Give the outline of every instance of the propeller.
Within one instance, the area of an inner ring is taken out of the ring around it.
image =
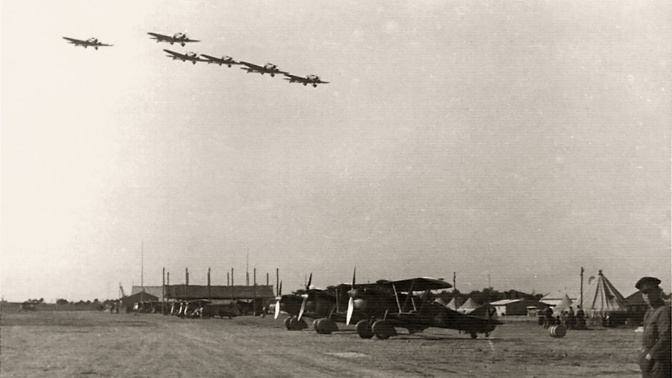
[[[346,324],[349,325],[354,311],[354,297],[356,269],[356,266],[353,272],[353,278],[352,282],[351,291],[347,293],[349,294],[348,307],[346,315]]]
[[[306,303],[308,298],[308,291],[310,287],[312,280],[312,272],[309,277],[308,281],[306,285],[306,293],[302,295],[303,299],[301,306],[300,311],[298,315],[298,320],[302,320],[301,319],[305,310]]]
[[[278,294],[276,304],[275,306],[274,319],[277,319],[279,316],[280,312],[281,302],[282,282],[280,282],[278,289]]]

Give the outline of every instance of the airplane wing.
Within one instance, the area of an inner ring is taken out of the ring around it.
[[[105,47],[114,46],[110,44],[98,43],[94,46],[103,47]]]
[[[241,61],[240,64],[244,65],[256,71],[265,71],[264,67],[250,63],[243,61]],[[245,69],[244,67],[243,69]]]
[[[290,83],[293,82],[306,83],[309,81],[304,77],[298,76],[287,73],[284,73],[284,75],[288,77],[284,78],[286,80],[290,81]]]
[[[199,54],[203,57],[206,58],[208,62],[223,64],[234,65],[238,65],[242,63],[236,61],[232,59],[228,60],[225,60],[219,57],[216,57],[205,54]]]
[[[284,74],[284,75],[290,78],[298,81],[299,80],[304,80],[305,82],[306,78],[304,77],[298,76],[287,73]]]
[[[184,54],[179,53],[166,49],[162,50],[169,54],[171,54],[167,56],[174,58],[175,59],[188,59],[188,57]]]
[[[77,45],[78,44],[85,44],[86,42],[82,40],[75,39],[67,37],[61,37],[68,41],[68,43],[72,43]]]
[[[153,38],[161,41],[162,40],[172,40],[172,37],[156,33],[150,32],[146,33],[148,34],[153,37]]]
[[[392,281],[381,280],[376,282],[382,286],[393,286],[399,292],[407,292],[411,290],[416,291],[420,291],[444,289],[450,288],[453,286],[446,281],[437,279],[420,277],[421,278],[414,278],[402,280]]]

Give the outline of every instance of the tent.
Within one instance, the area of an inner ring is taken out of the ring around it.
[[[565,295],[561,302],[556,305],[553,309],[553,315],[554,317],[559,316],[565,311],[569,311],[570,305],[571,307],[573,303],[569,296]]]
[[[563,301],[566,296],[572,301],[577,301],[580,296],[570,291],[564,290],[558,290],[560,291],[553,292],[546,295],[540,299],[540,302],[549,306],[555,306],[559,305]]]
[[[462,303],[462,301],[458,298],[460,297],[455,297],[445,306],[448,308],[456,311],[461,307]]]
[[[477,304],[477,303],[470,298],[464,303],[464,304],[457,309],[458,312],[461,312],[465,314],[468,314],[472,312],[479,307],[481,306]]]
[[[587,301],[584,301],[584,310],[588,313],[594,315],[606,315],[612,312],[623,312],[628,310],[628,305],[626,300],[621,294],[603,274],[600,269],[595,285],[592,285],[586,296]]]

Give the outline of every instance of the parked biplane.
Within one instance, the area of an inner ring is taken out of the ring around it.
[[[432,327],[454,329],[468,333],[475,339],[480,332],[488,336],[500,322],[494,318],[494,308],[482,317],[462,314],[432,300],[430,291],[452,287],[448,283],[440,279],[424,278],[415,278],[397,281],[377,281],[376,284],[354,285],[354,275],[352,287],[348,292],[350,299],[348,304],[346,324],[351,324],[353,313],[365,314],[367,318],[356,322],[356,330],[361,338],[370,338],[374,336],[381,339],[385,339],[397,335],[395,327],[406,328],[410,334]],[[415,296],[413,292],[425,292],[421,297]]]
[[[285,325],[288,330],[300,330],[308,327],[304,318],[312,318],[313,322],[312,326],[315,331],[322,334],[329,334],[338,330],[337,322],[345,323],[348,297],[347,291],[335,286],[331,286],[326,289],[318,289],[311,287],[312,277],[312,273],[303,290],[298,290],[292,294],[280,295],[276,298],[275,311],[275,318],[277,319],[281,310],[291,315],[285,321]]]

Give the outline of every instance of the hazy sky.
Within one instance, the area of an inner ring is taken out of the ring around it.
[[[670,291],[670,157],[672,29],[670,1],[606,1],[405,1],[90,1],[2,0],[1,35],[1,294],[9,300],[65,298],[71,300],[117,297],[118,285],[140,284],[141,246],[144,250],[144,284],[160,285],[163,266],[171,273],[171,283],[184,283],[184,269],[189,267],[191,284],[204,284],[210,266],[213,284],[226,284],[226,273],[235,268],[236,283],[243,283],[247,256],[261,283],[279,267],[285,293],[301,286],[310,272],[317,287],[349,281],[356,265],[358,282],[424,276],[457,278],[458,290],[469,291],[487,287],[542,292],[578,290],[581,265],[589,277],[600,269],[625,296],[635,291],[634,282],[643,275],[658,276]],[[163,48],[203,53],[261,64],[271,62],[296,75],[316,74],[331,84],[313,88],[224,66],[184,63],[166,58]],[[146,33],[186,33],[202,42],[183,47],[154,42]],[[115,46],[97,50],[67,44],[61,37],[95,38]]]

